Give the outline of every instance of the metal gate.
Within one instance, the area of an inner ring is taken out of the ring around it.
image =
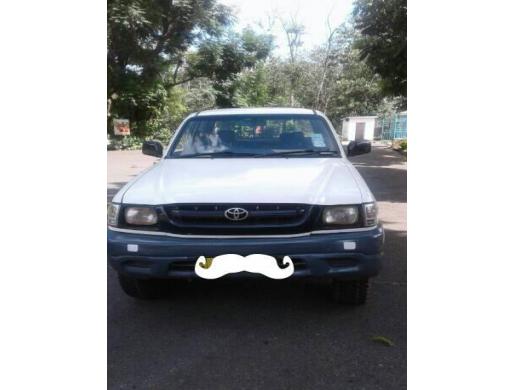
[[[407,114],[402,113],[400,114],[395,114],[389,117],[382,118],[382,139],[386,140],[403,139],[407,138]]]

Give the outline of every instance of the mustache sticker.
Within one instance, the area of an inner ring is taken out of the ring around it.
[[[253,254],[245,257],[237,254],[226,254],[211,258],[206,259],[204,256],[200,256],[195,263],[195,272],[199,277],[210,280],[219,278],[225,275],[244,271],[254,273],[259,273],[273,279],[285,279],[292,275],[294,271],[294,266],[290,257],[284,256],[281,264],[287,267],[281,268],[274,257],[261,254]]]

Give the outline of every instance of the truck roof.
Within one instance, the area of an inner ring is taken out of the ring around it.
[[[251,115],[274,114],[279,115],[283,114],[287,115],[291,114],[304,115],[322,115],[322,113],[318,111],[312,109],[300,108],[276,107],[260,107],[258,108],[233,108],[217,109],[202,111],[197,113],[196,116],[206,116],[229,115]]]

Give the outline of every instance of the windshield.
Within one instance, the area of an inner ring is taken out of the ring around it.
[[[240,158],[271,157],[339,157],[340,153],[335,139],[332,132],[323,118],[313,115],[262,115],[256,116],[233,115],[229,116],[196,117],[187,121],[174,141],[167,158],[225,158],[236,157]]]

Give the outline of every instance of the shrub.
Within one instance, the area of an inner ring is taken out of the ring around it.
[[[407,140],[405,139],[396,139],[392,141],[392,147],[394,150],[401,151],[407,151]]]
[[[140,137],[136,136],[113,136],[109,138],[108,150],[130,150],[141,149],[143,141]]]
[[[147,122],[148,133],[149,135],[144,139],[151,140],[155,140],[159,141],[164,145],[168,144],[172,135],[171,125],[169,121],[160,119],[158,119]]]

